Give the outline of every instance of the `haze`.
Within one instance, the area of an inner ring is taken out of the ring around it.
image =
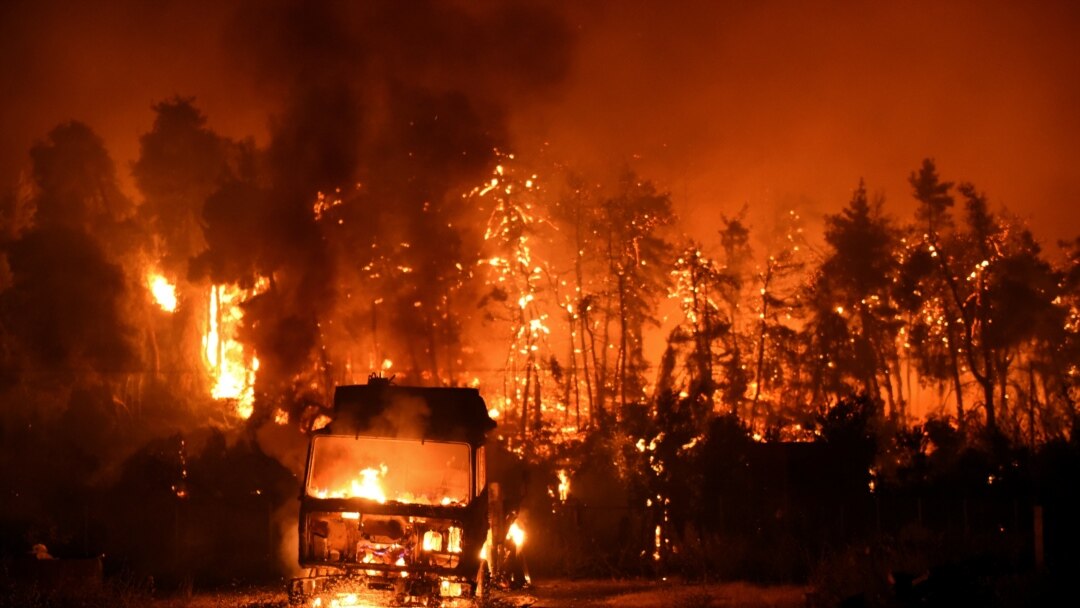
[[[735,213],[744,204],[761,209],[798,202],[820,213],[836,213],[862,176],[872,191],[886,195],[890,213],[907,216],[911,203],[906,178],[924,156],[934,157],[945,178],[972,181],[998,205],[1028,219],[1044,244],[1076,236],[1075,202],[1080,196],[1080,173],[1074,168],[1080,145],[1080,8],[1073,2],[653,2],[637,0],[596,3],[555,3],[576,35],[569,71],[561,85],[513,100],[511,122],[518,152],[529,153],[547,142],[552,156],[584,168],[606,169],[628,164],[670,191],[684,222],[698,238],[710,238],[717,226],[716,213]],[[0,178],[7,187],[14,183],[32,144],[61,120],[82,119],[104,137],[129,191],[133,191],[127,165],[138,155],[137,138],[152,126],[151,104],[173,95],[193,96],[215,130],[232,137],[252,136],[265,144],[270,118],[281,109],[281,89],[251,66],[230,36],[239,2],[70,3],[14,0],[0,8],[0,65],[6,90],[0,110],[0,127],[6,135],[0,154]]]

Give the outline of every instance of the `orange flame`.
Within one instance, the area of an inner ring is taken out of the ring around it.
[[[175,311],[178,303],[175,285],[171,284],[164,276],[154,271],[150,271],[147,276],[147,283],[151,293],[157,305],[163,310],[170,313]]]
[[[208,328],[203,340],[204,353],[209,369],[212,384],[211,393],[213,399],[235,401],[235,413],[242,419],[248,419],[253,413],[255,375],[259,366],[258,358],[253,354],[248,358],[243,346],[237,339],[243,315],[240,305],[247,294],[237,286],[216,285],[211,287],[209,298]]]
[[[377,502],[381,504],[387,501],[386,495],[379,481],[379,476],[385,476],[387,471],[385,464],[381,469],[367,468],[360,471],[357,478],[352,479],[348,487],[333,490],[321,489],[313,493],[318,498],[366,498]]]
[[[558,488],[558,493],[560,502],[566,502],[569,496],[570,486],[570,478],[565,470],[561,469],[557,471],[557,477],[559,481]]]
[[[525,540],[525,531],[515,520],[508,530],[506,538],[513,541],[516,547],[522,547]]]

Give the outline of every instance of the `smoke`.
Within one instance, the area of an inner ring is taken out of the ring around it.
[[[300,4],[289,2],[243,2],[225,27],[228,55],[278,101],[281,111],[271,119],[269,145],[257,154],[254,174],[229,181],[207,199],[203,212],[207,247],[191,264],[191,278],[246,283],[268,276],[271,288],[246,302],[244,341],[258,353],[261,365],[257,390],[267,404],[295,405],[300,385],[347,380],[346,368],[371,369],[386,359],[405,359],[410,381],[433,382],[448,360],[460,359],[461,337],[448,321],[450,301],[463,287],[463,269],[474,264],[478,253],[475,210],[463,206],[460,195],[488,172],[496,149],[510,145],[506,120],[510,104],[530,95],[544,95],[559,84],[569,68],[572,40],[568,27],[551,10],[529,3],[477,7],[440,2],[402,3],[392,2]],[[312,211],[320,194],[341,204],[319,219]],[[434,339],[432,327],[437,324],[451,327]]]
[[[84,124],[73,122],[59,125],[31,150],[33,187],[24,205],[33,219],[16,232],[3,248],[12,282],[0,295],[0,306],[8,322],[4,324],[15,340],[7,348],[20,348],[26,359],[12,364],[30,370],[60,374],[85,372],[116,373],[136,371],[142,363],[134,340],[136,332],[126,315],[135,304],[123,263],[130,257],[138,258],[138,231],[128,221],[132,206],[117,188],[113,164],[100,139]]]
[[[372,435],[387,437],[424,437],[428,426],[428,419],[431,413],[428,405],[422,398],[399,396],[377,417],[371,422],[371,426],[368,430]]]
[[[24,2],[5,3],[1,28],[2,71],[22,84],[3,106],[4,125],[18,125],[0,163],[12,191],[4,196],[0,248],[0,355],[5,402],[17,403],[2,420],[4,435],[32,424],[43,430],[30,444],[64,450],[63,461],[80,461],[83,481],[124,472],[126,459],[151,439],[227,423],[209,396],[203,353],[210,285],[234,285],[247,291],[239,339],[260,360],[251,440],[297,473],[297,442],[258,431],[279,408],[301,425],[334,384],[352,381],[392,359],[405,368],[400,381],[442,382],[438,371],[462,360],[465,344],[455,312],[471,308],[468,281],[479,250],[477,213],[460,196],[489,173],[496,149],[512,146],[507,117],[530,100],[549,99],[568,73],[575,41],[569,26],[543,3],[279,2],[120,4],[107,10]],[[178,310],[170,314],[156,308],[145,282],[153,269],[177,285]],[[340,203],[319,218],[313,211],[320,196]],[[93,90],[75,104],[66,89]],[[143,131],[134,150],[128,142],[133,128]],[[49,436],[81,438],[65,447]],[[269,116],[268,124],[254,126],[250,116]],[[117,167],[112,156],[136,161]],[[25,168],[17,183],[12,167]]]

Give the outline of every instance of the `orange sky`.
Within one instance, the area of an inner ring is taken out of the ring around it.
[[[548,3],[564,14],[578,36],[567,81],[544,97],[518,100],[511,121],[523,156],[546,140],[555,155],[586,169],[605,170],[628,163],[672,192],[685,225],[700,239],[711,238],[718,213],[734,214],[746,202],[756,210],[750,221],[763,225],[770,209],[800,200],[811,216],[838,211],[861,176],[888,198],[890,212],[903,217],[910,207],[906,177],[925,155],[935,157],[945,179],[974,181],[995,202],[1029,219],[1043,243],[1080,235],[1075,208],[1080,192],[1080,5],[1073,2],[804,2],[611,0],[603,3]],[[151,104],[174,94],[196,97],[214,129],[235,137],[251,135],[265,142],[267,120],[279,106],[274,91],[255,79],[229,46],[226,25],[236,2],[140,2],[67,3],[11,0],[0,7],[0,71],[6,90],[0,104],[0,180],[10,185],[31,144],[61,120],[76,118],[87,122],[105,138],[124,175],[138,150],[137,137],[152,124]]]

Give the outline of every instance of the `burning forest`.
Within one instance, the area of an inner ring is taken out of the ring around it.
[[[527,123],[578,86],[597,46],[588,25],[619,17],[545,3],[369,2],[339,5],[234,2],[205,16],[221,32],[220,55],[260,91],[265,128],[223,128],[200,97],[153,90],[148,121],[127,149],[77,114],[58,117],[19,153],[0,205],[0,539],[4,592],[14,596],[16,564],[40,543],[63,560],[104,556],[104,573],[170,591],[298,577],[301,564],[350,560],[382,575],[398,566],[435,570],[491,560],[503,541],[541,576],[722,578],[807,584],[815,606],[858,596],[871,603],[906,599],[897,581],[910,571],[975,601],[1031,599],[1075,564],[1078,395],[1080,391],[1080,235],[1074,220],[1045,233],[1020,201],[1006,205],[952,151],[939,157],[932,146],[887,168],[815,165],[847,186],[825,202],[785,196],[690,202],[686,182],[630,153],[607,165],[566,152],[585,136]],[[420,390],[477,390],[495,430],[466,442],[411,431],[440,415],[428,404],[393,412],[367,438],[341,420],[334,391],[370,380]],[[446,514],[488,500],[486,482],[496,482],[516,518],[486,537]],[[506,584],[532,583],[523,561]],[[459,597],[472,579],[443,578]]]

